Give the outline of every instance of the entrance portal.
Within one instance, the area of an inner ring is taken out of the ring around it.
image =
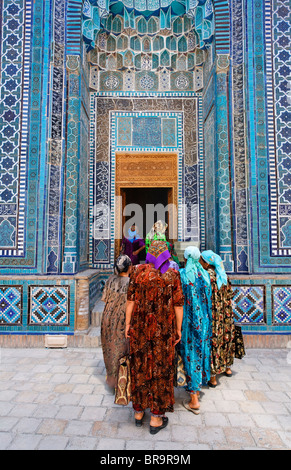
[[[115,233],[124,235],[123,230],[124,224],[130,219],[134,217],[137,206],[131,208],[128,204],[138,204],[140,208],[139,220],[141,221],[139,229],[141,236],[145,237],[151,228],[154,222],[160,219],[164,221],[168,224],[167,238],[172,242],[177,241],[177,221],[178,215],[177,196],[178,192],[177,153],[116,153],[116,166],[115,195],[121,197],[122,207],[119,208],[120,212],[116,211],[115,218]],[[119,253],[120,247],[120,239],[115,239],[115,254]]]
[[[161,220],[165,222],[169,225],[169,214],[168,210],[171,198],[171,188],[148,188],[121,188],[122,203],[123,211],[123,226],[133,217],[137,218],[139,234],[144,239],[154,223],[158,220]],[[172,233],[172,227],[168,227],[169,229],[165,234]],[[141,260],[145,260],[145,253],[143,250]],[[138,212],[136,215],[136,208]]]
[[[136,204],[140,206],[141,210],[141,214],[138,214],[139,218],[142,222],[142,226],[139,229],[139,234],[144,238],[150,230],[155,222],[160,219],[169,224],[168,212],[166,209],[169,203],[169,194],[170,188],[126,188],[121,191],[122,198],[124,198],[123,207],[128,206],[131,204]],[[124,222],[127,222],[131,217],[127,212],[124,216]]]

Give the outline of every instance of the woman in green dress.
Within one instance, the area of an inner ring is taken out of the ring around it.
[[[233,292],[229,281],[225,271],[221,257],[210,250],[202,251],[200,261],[202,265],[209,273],[211,281],[212,293],[212,344],[211,367],[211,377],[209,383],[209,387],[216,387],[217,383],[216,379],[216,375],[223,373],[228,377],[232,376],[231,367],[233,365],[235,354],[235,328],[232,304]]]
[[[167,242],[166,236],[165,233],[167,229],[168,225],[160,220],[153,224],[151,231],[150,229],[150,231],[146,236],[145,242],[146,252],[147,253],[152,241],[157,240]]]

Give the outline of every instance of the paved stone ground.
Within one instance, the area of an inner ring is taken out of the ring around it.
[[[232,378],[221,376],[216,389],[204,388],[201,394],[201,413],[197,416],[185,410],[182,405],[182,399],[188,396],[184,389],[175,389],[176,401],[175,412],[169,415],[169,426],[154,436],[149,435],[149,413],[142,428],[135,428],[131,404],[126,407],[115,406],[113,394],[105,387],[105,372],[101,349],[4,349],[0,349],[0,450],[23,449],[50,449],[152,450],[229,449],[291,449],[291,349],[249,349],[244,359],[235,361]]]

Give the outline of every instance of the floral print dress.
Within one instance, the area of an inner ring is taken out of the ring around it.
[[[210,379],[211,363],[211,347],[212,325],[211,302],[211,286],[207,284],[199,272],[195,284],[191,283],[187,278],[185,268],[182,268],[180,272],[185,299],[182,329],[182,337],[180,345],[180,352],[184,366],[186,376],[187,384],[186,388],[190,393],[200,391],[202,385],[206,385]]]
[[[167,411],[173,411],[174,399],[174,373],[175,367],[174,358],[176,334],[176,319],[174,306],[183,306],[184,300],[180,277],[178,272],[170,268],[162,275],[159,270],[154,269],[150,264],[136,266],[132,275],[128,290],[128,300],[136,302],[131,319],[130,340],[131,382],[133,407],[137,412],[149,408],[153,414],[162,415]]]
[[[222,373],[233,364],[235,355],[235,328],[232,303],[233,293],[229,280],[227,285],[222,285],[219,291],[216,281],[216,275],[215,270],[210,267],[207,270],[210,276],[212,289],[212,327],[213,325],[212,339],[211,374],[214,375]]]

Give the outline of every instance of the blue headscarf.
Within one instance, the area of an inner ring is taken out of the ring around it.
[[[137,232],[137,230],[133,231],[130,229],[132,228],[128,229],[128,240],[132,243],[136,240],[140,238]]]
[[[210,250],[206,250],[201,253],[202,258],[209,264],[214,266],[216,274],[216,280],[219,291],[222,285],[227,285],[228,280],[221,257],[217,254]]]
[[[184,253],[184,257],[187,261],[185,271],[188,279],[191,283],[195,283],[196,278],[198,277],[199,272],[204,279],[207,285],[210,285],[210,278],[209,274],[202,266],[199,261],[201,255],[200,251],[197,247],[193,246],[189,246],[191,247],[187,247]]]

